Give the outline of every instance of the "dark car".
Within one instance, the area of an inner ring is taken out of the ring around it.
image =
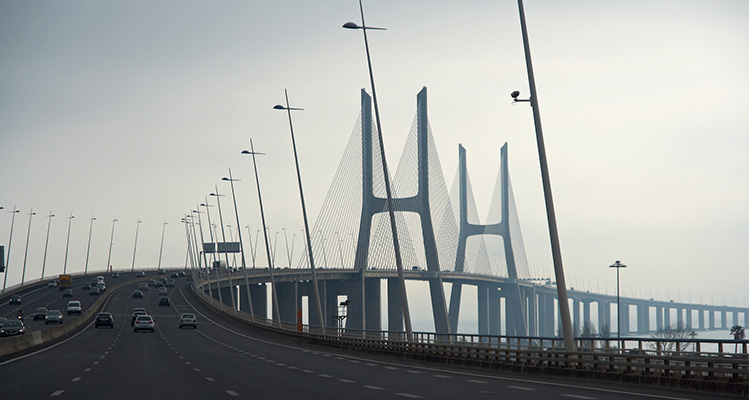
[[[89,295],[97,296],[101,294],[101,292],[99,288],[95,287],[90,290]]]
[[[73,290],[71,289],[65,289],[62,296],[65,297],[73,297]]]
[[[63,317],[62,313],[58,310],[49,310],[45,317],[45,324],[53,324],[51,323],[63,324]]]
[[[161,270],[158,270],[158,274],[164,274],[166,273],[163,269],[159,269]]]
[[[139,271],[136,276],[137,277],[145,277],[146,275],[144,271]]]
[[[160,297],[158,305],[161,306],[170,306],[170,301],[168,297]]]
[[[179,276],[180,275],[176,272],[171,274],[171,278],[178,278]]]
[[[82,290],[89,290],[91,289],[91,285],[89,284],[85,284],[84,286],[83,284]]]
[[[47,308],[43,307],[39,307],[34,310],[33,315],[33,320],[44,319],[45,319],[46,316],[48,312]]]
[[[112,314],[107,312],[103,312],[97,314],[95,322],[95,328],[98,328],[100,326],[108,326],[111,328],[113,328],[114,323]]]
[[[166,286],[169,287],[175,287],[175,279],[167,279],[166,282]]]
[[[21,304],[21,297],[18,295],[11,295],[9,299],[9,304]]]
[[[22,321],[16,320],[6,320],[0,328],[0,336],[13,336],[21,334],[25,334],[25,326]]]
[[[143,299],[144,297],[143,292],[139,290],[135,290],[132,295],[132,298],[136,298]]]

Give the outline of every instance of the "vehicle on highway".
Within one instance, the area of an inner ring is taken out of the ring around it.
[[[96,296],[100,295],[101,294],[101,290],[97,287],[90,288],[89,295]]]
[[[135,320],[133,327],[135,332],[142,330],[149,330],[154,333],[155,328],[155,324],[153,318],[148,315],[138,315]]]
[[[186,277],[186,280],[189,281],[193,281],[193,276],[192,274],[188,274]]]
[[[106,290],[106,286],[104,282],[102,281],[98,283],[97,283],[96,287],[99,288],[100,292],[104,292]]]
[[[59,290],[62,290],[67,289],[72,287],[72,276],[69,274],[61,274],[59,275],[58,284]]]
[[[179,322],[179,328],[181,329],[184,327],[191,327],[195,329],[197,329],[197,319],[195,315],[193,314],[186,313],[181,315]]]
[[[168,295],[168,290],[164,287],[160,287],[158,291],[158,295],[160,296],[164,296]]]
[[[158,275],[159,274],[161,275],[166,273],[163,269],[159,269],[158,271]]]
[[[111,328],[113,328],[114,323],[112,314],[107,312],[102,312],[97,314],[95,322],[95,328],[98,328],[100,326],[108,326]]]
[[[174,287],[175,285],[175,279],[167,279],[166,282],[166,286],[169,287]]]
[[[144,297],[143,292],[140,290],[135,290],[132,295],[132,298],[136,299],[134,298],[143,299]]]
[[[145,271],[139,271],[136,275],[136,277],[144,277],[146,276]]]
[[[148,281],[148,286],[156,286],[156,280],[152,279]]]
[[[103,282],[104,281],[104,277],[102,276],[96,276],[96,280],[99,281]]]
[[[0,336],[13,336],[21,334],[25,334],[25,326],[22,321],[18,320],[9,320],[4,322],[0,328]]]
[[[3,317],[0,317],[0,327],[6,320],[7,322],[7,318]]]
[[[180,275],[176,272],[175,272],[171,274],[171,278],[178,278],[179,276]]]
[[[18,295],[11,295],[9,299],[9,304],[21,304],[21,297]]]
[[[48,311],[47,308],[43,307],[39,307],[34,310],[33,315],[33,320],[41,319],[45,319],[46,316]]]
[[[63,317],[62,313],[58,310],[49,310],[46,315],[45,318],[45,325],[53,323],[63,324]]]
[[[48,283],[48,287],[57,287],[57,285],[58,285],[56,280],[53,280]]]
[[[164,281],[162,280],[158,280],[156,283],[156,287],[166,287],[166,285]]]
[[[76,300],[72,300],[74,301],[70,301],[67,303],[66,310],[68,315],[75,313],[81,314],[82,313],[82,309],[81,302]]]
[[[186,275],[185,272],[181,271],[179,272],[178,273],[178,277],[184,277]]]
[[[120,273],[118,272],[116,272],[112,274],[112,278],[115,278],[116,279],[120,277]]]
[[[168,297],[160,297],[159,299],[158,306],[170,306],[170,301]]]
[[[82,290],[89,290],[91,289],[91,285],[89,284],[85,284],[84,286],[83,284]]]
[[[65,289],[62,296],[65,297],[73,297],[73,290],[71,289]]]
[[[148,314],[144,308],[134,308],[132,313],[131,316],[131,326],[135,325],[134,324],[134,322],[137,316],[146,315]]]
[[[143,291],[147,291],[148,289],[148,284],[144,283],[140,283],[139,286],[139,290]]]

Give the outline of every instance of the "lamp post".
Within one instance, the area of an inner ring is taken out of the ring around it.
[[[91,239],[92,235],[93,223],[96,219],[93,215],[90,219],[90,229],[88,239],[85,267],[84,275],[87,275],[88,265],[89,261],[90,249]]]
[[[522,0],[518,0],[518,4],[528,77],[530,90],[530,99],[518,100],[519,92],[515,90],[511,95],[515,101],[528,101],[532,107],[544,193],[548,223],[557,288],[560,317],[563,332],[565,352],[575,352],[575,346],[563,266],[556,220],[548,169],[536,89],[524,10]]]
[[[278,299],[274,274],[274,266],[271,259],[268,237],[265,227],[267,226],[265,219],[262,202],[261,192],[257,170],[257,166],[255,158],[255,154],[264,154],[262,153],[255,153],[252,139],[250,139],[251,151],[243,150],[241,154],[250,154],[252,157],[260,208],[264,238],[269,268],[269,275],[272,287],[272,298],[274,318],[279,328],[281,327],[281,322],[278,304]]]
[[[343,28],[350,29],[361,29],[363,33],[367,58],[370,81],[376,118],[377,131],[386,192],[387,202],[394,247],[395,258],[398,274],[398,278],[402,308],[407,336],[407,341],[412,341],[413,337],[411,321],[408,304],[402,260],[396,225],[392,194],[384,148],[381,124],[378,103],[375,87],[368,42],[366,34],[367,30],[385,30],[385,28],[367,27],[365,23],[363,9],[361,0],[359,2],[362,25],[360,26],[353,22],[348,22],[343,25]]]
[[[618,341],[621,337],[621,324],[620,301],[620,269],[628,267],[624,264],[623,264],[618,260],[613,264],[608,267],[617,269],[617,333]]]
[[[234,209],[238,231],[238,239],[240,246],[242,268],[244,273],[245,281],[246,295],[248,300],[249,312],[252,321],[254,321],[254,313],[250,289],[249,279],[247,273],[247,268],[243,242],[241,236],[241,225],[239,219],[235,192],[233,182],[238,180],[232,178],[231,168],[228,168],[229,173],[229,177],[224,177],[221,179],[230,183],[232,194]],[[252,248],[252,243],[250,245]],[[248,230],[249,232],[249,225]]]
[[[110,242],[108,254],[107,265],[106,263],[105,270],[109,269],[111,258],[111,254],[113,243],[113,239],[115,228],[115,224],[118,220],[114,217],[112,221],[112,226]]]
[[[44,278],[44,274],[46,265],[47,252],[48,248],[49,237],[51,222],[52,217],[56,216],[50,211],[50,214],[46,217],[48,217],[48,224],[45,243],[45,247],[43,259],[43,263],[42,267],[40,280]]]
[[[66,248],[64,262],[64,267],[63,274],[67,274],[67,263],[68,257],[69,243],[71,227],[72,221],[75,217],[71,212],[68,218],[69,220],[66,243]]]
[[[284,232],[285,243],[287,255],[288,263],[288,267],[291,268],[291,266],[292,260],[290,251],[289,246],[287,231],[285,227],[282,227],[282,231]]]
[[[288,94],[285,88],[285,98],[286,106],[280,105],[276,105],[272,108],[279,110],[286,110],[288,118],[297,177],[302,211],[306,237],[308,248],[308,253],[310,269],[313,281],[313,291],[316,310],[321,331],[325,335],[325,320],[323,315],[317,277],[315,270],[314,261],[311,245],[311,241],[309,231],[309,226],[305,203],[298,157],[294,135],[291,114],[291,110],[304,110],[300,108],[293,108],[289,106]],[[287,252],[291,268],[291,257],[289,253],[287,241]],[[286,230],[284,230],[286,241]]]
[[[163,251],[163,245],[165,233],[165,229],[167,224],[166,220],[165,220],[162,225],[163,225],[162,236],[161,234],[160,251],[159,256],[157,269],[160,270],[161,268],[161,263]]]
[[[134,243],[133,260],[132,258],[131,272],[133,272],[134,271],[134,267],[136,256],[137,242],[140,224],[143,222],[139,219],[137,221],[137,225]]]
[[[37,214],[33,212],[33,208],[28,215],[29,215],[29,221],[27,235],[25,250],[24,261],[23,265],[22,276],[21,285],[23,285],[25,278],[25,274],[27,262],[28,249],[30,233],[31,224],[33,215]]]
[[[207,197],[204,197],[205,202],[200,205],[206,207],[206,211],[208,220],[208,228],[212,245],[214,247],[212,250],[212,268],[214,268],[216,277],[216,283],[219,302],[223,304],[222,296],[220,286],[218,271],[218,267],[216,261],[216,252],[217,248],[216,243],[214,239],[214,234],[212,229],[212,224],[210,218],[210,212],[209,207],[212,207],[208,203]],[[209,274],[210,276],[210,269]]]
[[[17,210],[15,204],[12,213],[12,220],[9,239],[8,244],[8,250],[5,265],[6,269],[4,279],[3,288],[3,292],[5,292],[7,281],[9,261],[10,254],[13,234],[14,222],[16,214],[20,212],[20,210]]]
[[[201,250],[203,261],[203,265],[206,270],[206,274],[210,273],[210,270],[208,270],[207,257],[205,251],[205,243],[203,231],[203,226],[201,221],[200,214],[202,213],[199,209],[201,205],[197,209],[192,212],[198,215],[198,222],[201,241]],[[209,293],[211,293],[210,276],[207,276],[206,282],[208,283]],[[202,275],[201,278],[205,278]],[[203,272],[201,269],[201,274]]]
[[[231,269],[229,263],[228,254],[225,249],[224,253],[227,266],[227,272],[230,288],[230,293],[232,304],[232,309],[236,315],[237,309],[237,303],[235,297],[235,288],[232,281],[231,274]],[[219,185],[215,185],[215,193],[209,194],[216,197],[218,209],[220,220],[222,239],[226,247],[226,238],[223,220],[223,216],[221,211],[220,202],[220,197],[224,195],[219,195],[218,186]]]

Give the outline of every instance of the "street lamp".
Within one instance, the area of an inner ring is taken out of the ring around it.
[[[619,284],[620,270],[622,268],[628,267],[624,264],[623,264],[618,260],[613,264],[608,267],[612,268],[616,268],[617,272],[617,336],[619,341],[621,334],[621,330],[620,328],[621,324],[620,301],[620,282]]]
[[[272,298],[274,317],[278,327],[281,327],[281,322],[278,304],[278,299],[274,274],[274,266],[271,259],[268,237],[266,230],[266,223],[263,209],[260,185],[259,182],[259,177],[257,171],[257,165],[255,157],[256,154],[264,154],[255,152],[252,139],[250,139],[251,151],[243,150],[241,154],[248,154],[252,156],[255,177],[258,194],[261,217],[264,236],[264,241],[266,249],[269,271],[269,277],[271,281],[272,289]]]
[[[210,270],[208,268],[207,257],[205,251],[205,243],[203,231],[203,225],[201,221],[200,214],[202,213],[199,209],[201,205],[197,209],[192,212],[198,215],[198,221],[201,243],[200,251],[203,257],[203,266],[206,270],[206,274],[210,274]],[[211,288],[210,280],[210,276],[207,276],[205,281],[208,283],[209,293],[212,293]],[[202,268],[200,275],[204,274],[203,273]],[[203,279],[205,277],[199,276]],[[200,263],[200,257],[199,260]]]
[[[310,269],[313,281],[313,291],[316,309],[321,332],[325,335],[325,325],[318,285],[317,275],[315,271],[314,260],[311,245],[311,240],[309,230],[309,226],[305,203],[300,170],[296,146],[296,142],[294,137],[292,120],[291,115],[291,110],[304,110],[300,108],[293,108],[289,106],[288,94],[285,88],[285,96],[286,106],[280,105],[276,105],[272,108],[279,110],[286,110],[288,117],[296,170],[301,204],[303,216],[306,238],[308,246],[308,253]],[[291,257],[289,253],[287,241],[287,252],[291,268]],[[285,238],[286,242],[286,231],[284,228]]]
[[[245,279],[246,294],[249,308],[249,313],[253,322],[254,322],[254,313],[250,289],[249,279],[247,273],[247,269],[246,260],[244,252],[244,247],[242,239],[241,226],[239,219],[235,192],[233,182],[240,180],[232,178],[231,168],[228,168],[229,173],[229,177],[223,177],[222,180],[230,183],[232,194],[234,209],[238,231],[238,239],[240,247],[242,267]]]
[[[43,263],[40,280],[41,279],[43,279],[46,265],[47,251],[48,249],[49,235],[51,223],[51,218],[55,216],[50,210],[50,214],[46,217],[48,217],[48,226],[46,235],[45,246],[44,254],[43,259]]]
[[[33,208],[28,215],[29,215],[29,221],[27,235],[25,250],[24,261],[23,265],[22,276],[21,285],[23,285],[25,278],[25,274],[27,262],[28,249],[30,233],[31,224],[33,215],[37,214],[33,212]]]
[[[230,288],[230,292],[233,312],[236,314],[237,310],[237,303],[235,297],[235,289],[232,281],[231,274],[231,269],[229,265],[228,253],[226,248],[224,252],[227,266],[227,272]],[[219,186],[215,185],[215,193],[210,193],[211,196],[215,196],[217,200],[217,203],[220,220],[222,239],[226,247],[226,238],[223,220],[223,217],[220,205],[220,197],[224,195],[219,195],[218,187]]]
[[[139,218],[137,221],[137,226],[134,243],[133,260],[132,258],[131,272],[135,271],[134,270],[134,267],[136,255],[137,243],[138,236],[140,224],[142,223],[142,222]]]
[[[346,29],[362,29],[366,51],[370,81],[376,118],[377,129],[381,160],[383,171],[385,187],[395,255],[402,308],[408,341],[413,341],[412,328],[408,304],[402,260],[396,225],[391,188],[384,148],[378,102],[375,87],[368,42],[366,34],[367,30],[385,30],[385,28],[367,27],[365,22],[362,4],[361,0],[359,2],[362,25],[360,26],[353,22],[347,22],[342,27]]]
[[[211,253],[212,255],[212,267],[215,271],[216,279],[217,290],[219,302],[223,304],[222,294],[220,288],[217,262],[216,261],[216,250],[217,250],[214,238],[214,233],[212,228],[212,224],[210,218],[210,211],[209,207],[213,207],[208,204],[207,197],[204,197],[205,203],[201,203],[201,206],[206,207],[206,211],[208,220],[208,228],[212,245],[214,247]],[[210,269],[209,274],[210,276]]]
[[[9,261],[10,254],[13,234],[14,222],[16,214],[20,212],[20,210],[17,210],[15,204],[12,212],[11,210],[12,216],[12,220],[9,240],[8,245],[8,252],[6,258],[5,267],[6,267],[3,286],[3,293],[6,287],[7,281]]]
[[[89,233],[87,249],[85,267],[84,275],[87,275],[88,265],[89,262],[90,248],[91,239],[92,235],[93,223],[96,219],[93,215],[90,219],[90,229]]]
[[[66,243],[66,248],[64,262],[64,267],[63,274],[67,274],[67,263],[68,257],[69,243],[71,227],[72,221],[75,217],[71,212],[68,218],[69,220]]]
[[[111,252],[113,244],[113,239],[115,228],[115,224],[118,220],[114,217],[112,221],[112,226],[110,242],[108,254],[108,258],[107,263],[105,267],[105,270],[109,268],[111,259]]]
[[[163,225],[162,236],[161,234],[160,251],[159,256],[157,269],[161,271],[161,263],[163,251],[163,245],[165,233],[165,229],[167,224],[166,220],[165,220],[162,225]]]
[[[544,191],[548,223],[557,288],[560,317],[563,332],[565,352],[575,352],[575,345],[565,280],[557,226],[548,169],[536,89],[524,10],[522,0],[518,0],[518,4],[529,84],[531,94],[529,100],[522,100],[516,99],[520,94],[517,90],[510,94],[514,101],[528,101],[532,107],[543,186]]]

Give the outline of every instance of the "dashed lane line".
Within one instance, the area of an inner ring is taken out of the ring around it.
[[[58,390],[54,392],[49,396],[54,397],[60,396],[63,392],[64,394],[64,390]]]

